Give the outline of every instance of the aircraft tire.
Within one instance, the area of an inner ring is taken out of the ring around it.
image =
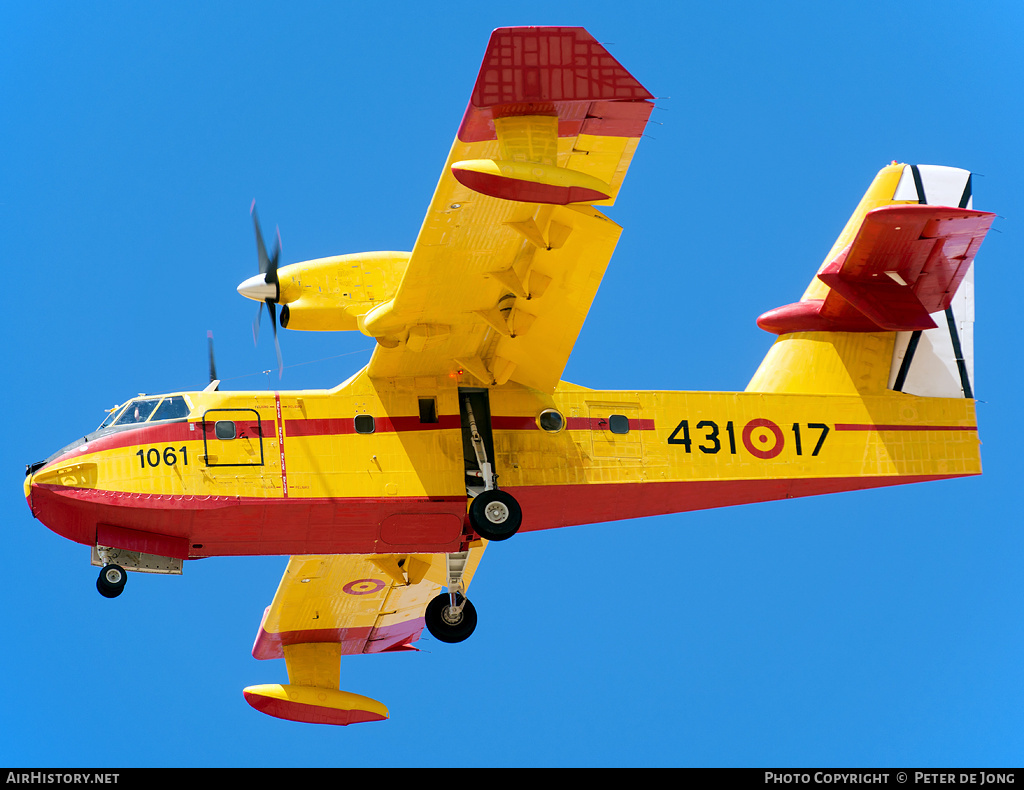
[[[429,602],[425,612],[425,624],[431,635],[438,640],[447,643],[456,643],[464,641],[473,633],[477,624],[477,614],[475,608],[468,599],[463,599],[464,606],[457,621],[453,623],[447,615],[450,608],[450,599],[448,593],[441,593]]]
[[[127,573],[119,566],[115,564],[109,564],[102,568],[97,581],[97,589],[101,595],[107,598],[114,598],[118,596],[123,592],[127,579]]]
[[[470,524],[477,533],[485,539],[493,541],[505,540],[513,536],[522,524],[522,510],[517,501],[506,492],[493,489],[482,492],[471,501],[469,511]]]

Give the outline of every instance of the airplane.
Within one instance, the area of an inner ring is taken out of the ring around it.
[[[129,572],[179,574],[189,560],[221,556],[290,555],[282,580],[260,623],[252,654],[258,659],[285,658],[289,682],[250,686],[243,695],[254,709],[282,719],[338,725],[385,720],[390,711],[375,699],[339,690],[341,656],[415,650],[424,628],[440,642],[459,643],[473,634],[478,614],[466,594],[486,546],[523,532],[981,474],[973,385],[973,261],[995,215],[973,210],[971,173],[954,167],[892,163],[880,169],[799,301],[764,312],[757,322],[776,338],[743,392],[595,391],[560,378],[622,230],[600,210],[614,204],[653,107],[654,97],[583,28],[519,27],[494,30],[458,131],[412,252],[364,252],[280,266],[280,237],[269,253],[253,206],[259,271],[237,287],[242,296],[259,302],[254,333],[267,306],[280,363],[278,326],[303,331],[358,331],[377,342],[368,365],[332,389],[222,392],[211,360],[211,383],[203,390],[139,396],[112,410],[98,429],[28,468],[23,488],[32,514],[55,533],[91,548],[99,593],[112,599],[123,592]]]

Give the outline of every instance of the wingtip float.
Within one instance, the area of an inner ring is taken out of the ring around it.
[[[268,255],[253,206],[260,272],[239,287],[287,329],[360,331],[378,342],[369,366],[330,391],[222,392],[217,388],[135,398],[112,410],[98,430],[29,468],[24,490],[33,514],[53,531],[91,548],[103,596],[121,595],[128,572],[181,573],[183,563],[203,556],[293,555],[257,633],[254,657],[285,660],[290,683],[248,687],[243,696],[257,710],[288,720],[342,725],[388,718],[388,710],[377,701],[339,690],[341,656],[413,650],[425,627],[440,642],[460,642],[472,633],[478,614],[466,595],[487,541],[558,527],[979,474],[981,467],[973,394],[972,263],[993,216],[972,210],[969,172],[952,168],[892,164],[880,171],[800,301],[761,316],[760,325],[778,336],[744,392],[595,391],[561,382],[561,375],[619,237],[620,228],[594,207],[615,201],[652,107],[650,93],[581,28],[511,28],[494,31],[459,131],[413,251],[348,254],[278,267],[280,243]]]

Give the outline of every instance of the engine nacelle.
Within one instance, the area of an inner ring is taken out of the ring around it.
[[[281,267],[277,272],[280,284],[281,326],[291,329],[313,331],[353,331],[359,329],[359,319],[394,296],[407,266],[411,253],[388,251],[357,253],[312,260]]]

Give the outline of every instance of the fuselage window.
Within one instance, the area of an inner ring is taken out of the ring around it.
[[[538,418],[538,424],[541,429],[547,432],[556,433],[562,430],[564,426],[564,420],[563,416],[559,411],[552,409],[542,411]]]
[[[354,417],[354,425],[356,433],[367,434],[373,433],[375,429],[375,423],[373,415],[361,414]]]
[[[615,434],[628,434],[630,429],[628,417],[622,415],[613,415],[608,416],[608,426],[610,431]]]
[[[215,422],[215,437],[220,440],[231,440],[236,438],[236,430],[235,423],[231,421],[220,420]]]
[[[436,404],[436,399],[432,398],[419,398],[419,419],[420,423],[438,423],[437,409]]]
[[[190,410],[186,401],[182,396],[172,396],[164,399],[156,410],[151,419],[152,421],[176,419],[182,419],[187,418]]]

